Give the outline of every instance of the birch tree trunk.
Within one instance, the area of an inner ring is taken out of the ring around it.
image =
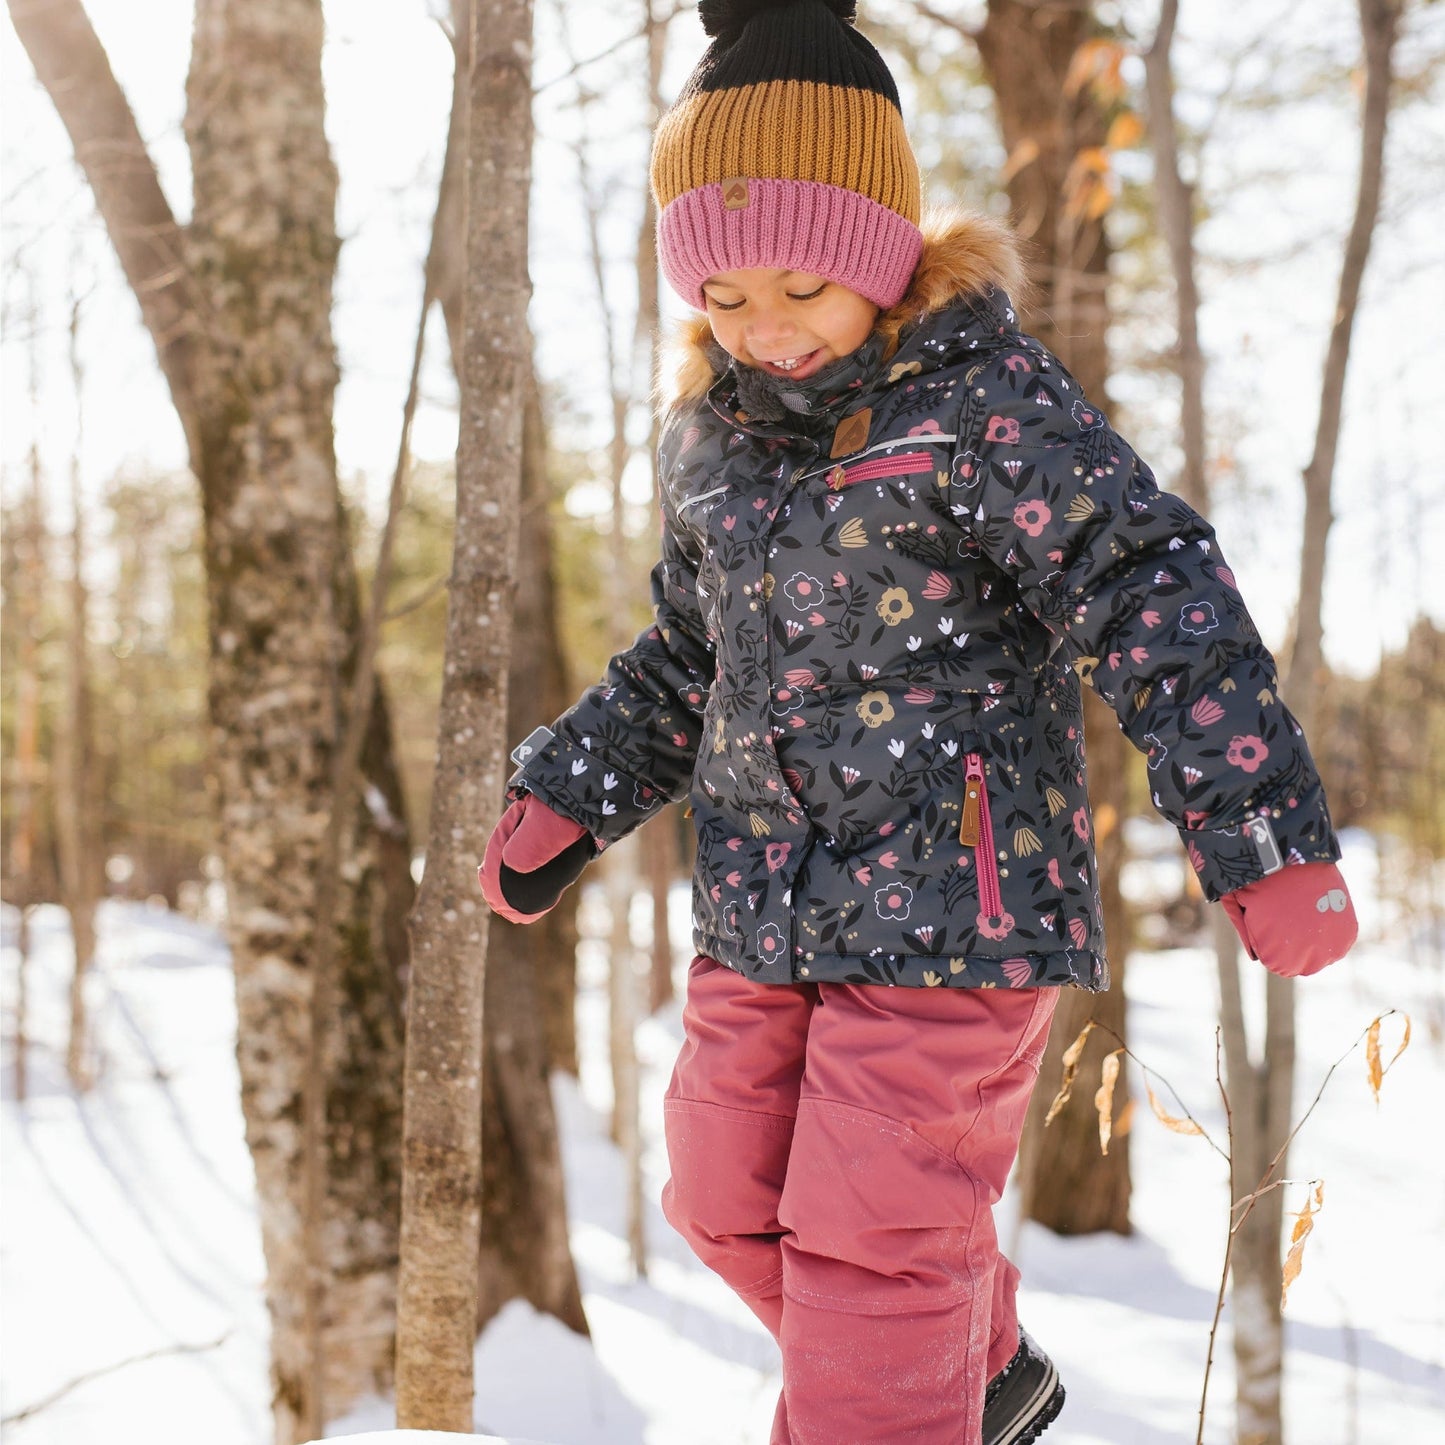
[[[530,178],[532,17],[530,0],[471,0],[465,150],[465,271],[456,523],[427,866],[412,921],[413,969],[408,1013],[402,1234],[397,1357],[397,1420],[399,1428],[471,1431],[480,1229],[483,972],[490,920],[477,888],[476,869],[507,771],[506,696],[516,564],[528,334],[527,219]]]
[[[400,980],[410,899],[409,850],[384,698],[375,693],[362,761],[366,799],[344,821],[333,988],[341,1003],[321,1052],[327,1076],[325,1258],[308,1262],[302,1245],[301,1120],[319,847],[327,819],[340,699],[349,681],[358,624],[357,586],[343,521],[331,434],[336,367],[329,319],[336,257],[335,172],[324,135],[321,0],[197,0],[185,128],[192,164],[193,218],[187,229],[177,225],[129,109],[79,0],[9,1],[12,20],[65,126],[151,336],[186,436],[204,507],[210,659],[208,696],[237,996],[242,1105],[256,1171],[271,1323],[275,1434],[280,1445],[300,1439],[317,1412],[303,1319],[312,1266],[325,1275],[325,1399],[337,1412],[391,1378],[400,1146]]]
[[[1043,265],[1041,297],[1024,318],[1026,328],[1057,354],[1097,404],[1107,407],[1109,366],[1107,282],[1110,250],[1101,218],[1069,214],[1069,184],[1079,152],[1105,143],[1104,118],[1087,89],[1067,95],[1066,83],[1076,51],[1095,31],[1088,4],[1040,5],[1020,0],[989,0],[985,25],[974,35],[997,102],[1001,134],[1010,157],[1035,156],[1012,169],[1007,188],[1014,222]],[[1099,996],[1066,989],[1060,999],[1019,1152],[1023,1213],[1059,1233],[1130,1232],[1129,1135],[1116,1133],[1107,1156],[1100,1155],[1090,1079],[1116,1044],[1102,1029],[1092,1034],[1080,1065],[1080,1082],[1070,1102],[1044,1133],[1042,1121],[1059,1078],[1063,1051],[1091,1017],[1122,1038],[1126,1035],[1124,972],[1130,941],[1129,919],[1119,887],[1126,805],[1128,745],[1112,712],[1086,689],[1086,736],[1099,877],[1112,977],[1111,989]],[[1116,1119],[1127,1109],[1127,1075],[1121,1074],[1115,1094]]]

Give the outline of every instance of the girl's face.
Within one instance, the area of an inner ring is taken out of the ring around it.
[[[817,275],[774,268],[751,268],[715,274],[702,284],[707,313],[715,339],[734,359],[774,376],[803,379],[855,350],[870,336],[879,307],[859,294]]]

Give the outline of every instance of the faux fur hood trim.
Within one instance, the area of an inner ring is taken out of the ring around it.
[[[876,330],[886,338],[885,361],[896,350],[900,333],[958,300],[999,286],[1019,306],[1027,283],[1016,237],[1006,224],[987,216],[952,207],[931,210],[922,220],[923,250],[909,287],[901,302],[879,316]],[[720,376],[708,355],[714,339],[706,316],[699,313],[680,322],[665,345],[657,392],[659,410],[700,400]]]

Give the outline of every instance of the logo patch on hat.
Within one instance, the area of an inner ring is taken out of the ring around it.
[[[748,178],[736,177],[722,181],[722,191],[725,209],[731,211],[744,209],[749,206],[750,200]]]

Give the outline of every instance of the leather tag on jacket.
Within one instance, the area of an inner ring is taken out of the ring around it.
[[[747,178],[737,177],[723,180],[721,187],[725,209],[731,211],[749,208],[750,200],[749,184]]]
[[[867,442],[872,416],[871,408],[864,408],[842,420],[835,431],[829,459],[835,459],[852,453],[862,448]]]

